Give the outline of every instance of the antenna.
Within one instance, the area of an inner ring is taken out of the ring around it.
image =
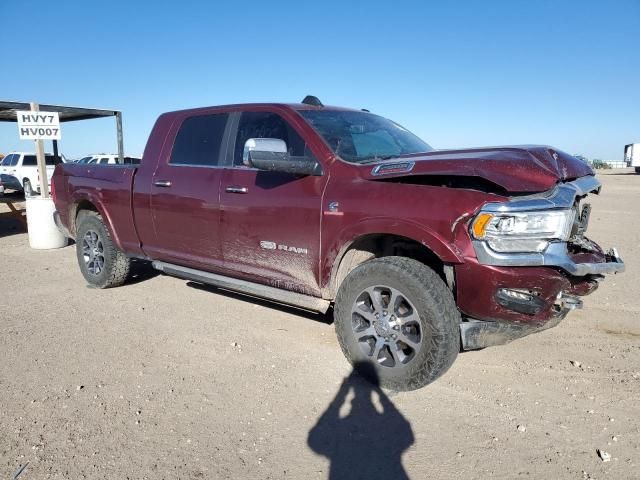
[[[311,95],[307,95],[302,101],[302,104],[305,104],[313,106],[322,107],[324,106],[320,100],[316,97]]]

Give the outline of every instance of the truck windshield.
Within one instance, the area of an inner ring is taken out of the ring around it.
[[[307,110],[298,111],[326,142],[336,155],[349,162],[362,163],[397,157],[404,155],[434,151],[434,149],[425,142],[401,126],[385,118],[364,111]]]

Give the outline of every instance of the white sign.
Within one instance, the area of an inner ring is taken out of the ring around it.
[[[19,136],[21,140],[61,140],[61,133],[59,121],[59,112],[27,111],[16,111],[17,117]]]

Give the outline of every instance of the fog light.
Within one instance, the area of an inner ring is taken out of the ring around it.
[[[498,304],[508,309],[521,313],[532,315],[539,313],[546,305],[545,301],[538,296],[535,292],[525,289],[517,289],[499,288],[496,293],[496,299]]]
[[[498,293],[503,294],[508,297],[517,299],[522,300],[530,300],[534,297],[528,290],[516,289],[510,289],[502,288],[498,290]]]

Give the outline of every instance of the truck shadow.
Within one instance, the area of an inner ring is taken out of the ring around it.
[[[409,478],[401,463],[401,456],[414,442],[415,438],[410,423],[397,409],[380,387],[378,377],[372,364],[362,362],[356,364],[351,374],[345,378],[335,397],[309,433],[307,443],[314,452],[328,458],[330,462],[329,480],[345,479],[405,479]],[[348,415],[341,414],[350,392],[352,393]],[[378,406],[373,402],[376,396]]]
[[[277,303],[224,289],[191,281],[187,281],[187,286],[195,289],[217,294],[222,295],[228,298],[234,299],[262,306],[275,310],[309,319],[327,324],[333,323],[333,310],[329,309],[325,314],[310,311]]]
[[[132,258],[131,261],[130,272],[125,285],[131,285],[139,283],[160,275],[160,272],[152,267],[151,262],[139,259]]]

